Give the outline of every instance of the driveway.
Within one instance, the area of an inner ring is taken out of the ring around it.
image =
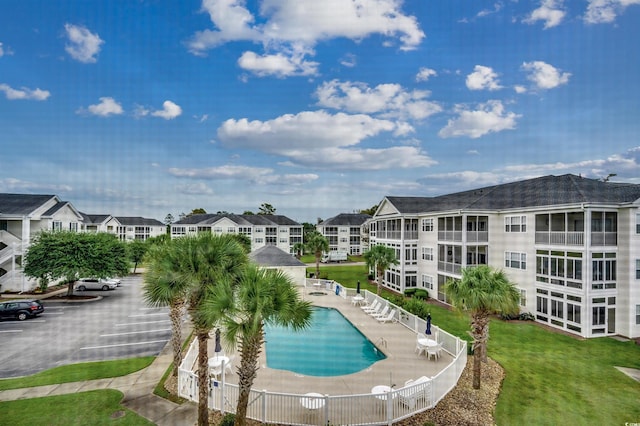
[[[142,275],[132,275],[122,279],[122,285],[113,291],[86,291],[81,294],[93,294],[102,296],[101,300],[79,303],[68,303],[43,300],[45,312],[36,318],[20,322],[13,320],[0,321],[0,338],[2,342],[2,349],[0,353],[0,378],[24,376],[57,366],[81,362],[109,360],[145,356],[156,356],[170,339],[170,322],[167,308],[149,308],[143,300],[141,291]]]

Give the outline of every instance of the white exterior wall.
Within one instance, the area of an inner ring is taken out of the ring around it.
[[[621,210],[619,214],[618,243],[618,261],[620,266],[618,268],[618,287],[616,329],[618,333],[624,336],[635,337],[640,336],[640,324],[636,324],[636,306],[640,304],[640,279],[636,279],[636,262],[640,257],[640,235],[636,231],[636,215],[640,210],[636,208]]]

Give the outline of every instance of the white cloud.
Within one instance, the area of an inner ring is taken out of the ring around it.
[[[418,90],[408,91],[398,84],[381,84],[373,88],[362,82],[341,82],[336,80],[323,83],[316,90],[315,95],[318,99],[318,105],[346,111],[353,113],[379,114],[385,118],[393,117],[417,119],[424,119],[442,110],[441,106],[434,102],[426,100],[431,92]]]
[[[437,76],[437,72],[435,70],[424,67],[421,67],[415,78],[417,82],[424,81],[428,81],[430,77],[435,76]]]
[[[3,44],[4,43],[0,42],[0,57],[4,56],[4,53]]]
[[[466,79],[466,85],[469,90],[497,90],[503,88],[499,85],[498,74],[494,72],[492,68],[480,65],[476,65],[474,68],[474,72],[468,75]]]
[[[64,185],[44,184],[12,178],[0,179],[0,191],[5,192],[27,192],[44,193],[53,192],[57,193],[64,192],[68,192],[72,190],[72,186]]]
[[[340,60],[340,64],[346,67],[350,68],[354,67],[357,63],[357,59],[355,55],[354,54],[346,53]]]
[[[238,65],[243,69],[262,77],[272,75],[279,77],[310,75],[316,75],[318,72],[317,68],[319,64],[317,62],[305,61],[302,56],[287,56],[281,53],[260,55],[250,51],[245,51],[238,60]]]
[[[401,2],[390,0],[362,0],[356,1],[324,0],[320,3],[315,0],[263,0],[259,2],[261,23],[256,25],[256,18],[245,6],[245,0],[203,0],[202,8],[209,16],[216,29],[197,32],[187,44],[193,54],[203,54],[206,50],[228,42],[241,40],[262,42],[266,46],[272,46],[284,43],[301,43],[311,47],[321,40],[343,37],[355,40],[360,40],[374,34],[381,34],[385,36],[399,39],[402,44],[401,49],[408,50],[416,48],[425,35],[419,28],[416,17],[405,15],[400,9]]]
[[[272,120],[264,121],[241,119],[229,119],[220,126],[217,133],[218,138],[225,147],[240,149],[253,149],[271,154],[281,155],[289,159],[289,165],[331,169],[372,170],[400,168],[425,167],[434,164],[434,161],[416,147],[395,147],[376,149],[361,149],[356,146],[366,139],[387,132],[404,132],[408,130],[405,123],[395,123],[389,120],[377,119],[364,114],[350,114],[338,113],[333,115],[323,111],[305,111],[294,115],[289,113]]]
[[[619,14],[623,13],[626,8],[631,5],[640,5],[640,0],[586,0],[589,2],[584,18],[585,22],[590,24],[607,23],[613,22]]]
[[[196,182],[198,183],[193,183],[178,185],[176,189],[181,193],[195,195],[211,195],[215,192],[203,182]]]
[[[19,89],[14,89],[6,84],[0,84],[0,91],[4,92],[7,99],[12,100],[36,100],[41,101],[46,100],[50,95],[50,91],[42,90],[38,88],[34,89],[29,89],[23,87]]]
[[[493,9],[484,9],[477,13],[476,18],[480,18],[485,17],[498,12],[502,9],[503,5],[501,2],[496,2]]]
[[[522,64],[522,69],[529,72],[527,78],[534,83],[537,88],[542,89],[552,89],[564,84],[568,83],[571,73],[563,72],[549,64],[542,61],[535,61],[531,62],[527,62]]]
[[[97,60],[95,56],[99,53],[100,47],[104,42],[98,35],[90,32],[86,27],[69,24],[65,24],[65,30],[69,43],[66,44],[65,49],[72,58],[84,63],[95,63]]]
[[[515,85],[514,88],[515,92],[519,94],[522,94],[527,92],[527,88],[521,85]]]
[[[116,101],[111,97],[99,97],[100,103],[89,106],[86,111],[82,108],[77,111],[79,113],[83,113],[88,112],[94,115],[105,117],[112,115],[119,115],[124,112],[122,106]]]
[[[298,174],[276,174],[273,169],[246,166],[224,165],[224,166],[196,169],[188,169],[172,168],[168,170],[170,174],[177,177],[183,177],[195,179],[218,180],[238,180],[247,181],[255,184],[296,185],[302,185],[316,180],[320,177],[314,173]],[[208,187],[203,183],[193,185],[193,187],[203,189]]]
[[[563,0],[542,0],[540,7],[532,11],[531,13],[527,18],[522,21],[525,23],[533,24],[539,21],[544,21],[544,29],[552,28],[560,24],[566,15],[566,11],[562,9],[563,7]]]
[[[516,126],[516,120],[522,116],[511,112],[506,112],[501,101],[495,100],[491,100],[483,104],[480,104],[476,110],[469,110],[461,106],[457,106],[456,111],[459,117],[449,120],[446,126],[438,133],[440,137],[444,138],[459,137],[466,136],[474,139],[490,133],[506,130],[513,130]]]
[[[483,186],[494,185],[502,182],[503,178],[502,174],[492,172],[461,171],[456,172],[433,174],[427,175],[419,180],[420,182],[429,183],[433,183],[434,180],[442,180],[455,187],[472,187],[477,188]]]
[[[171,101],[168,100],[163,102],[163,110],[157,110],[151,113],[152,116],[159,117],[168,120],[174,119],[182,114],[182,110],[181,107]]]

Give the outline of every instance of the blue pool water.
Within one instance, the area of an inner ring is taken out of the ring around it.
[[[374,345],[337,310],[328,308],[317,308],[313,309],[311,326],[304,330],[295,332],[290,329],[265,325],[266,350],[267,366],[274,369],[286,370],[305,375],[325,377],[346,375],[360,371],[378,361],[387,358]]]

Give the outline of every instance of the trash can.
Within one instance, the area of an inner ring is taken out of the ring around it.
[[[336,285],[335,290],[335,294],[338,295],[339,295],[340,291],[340,285]]]

